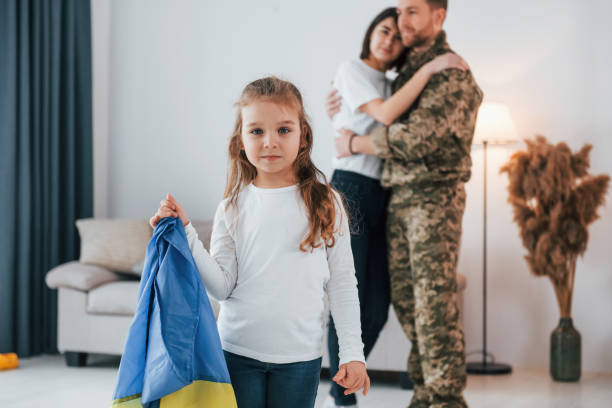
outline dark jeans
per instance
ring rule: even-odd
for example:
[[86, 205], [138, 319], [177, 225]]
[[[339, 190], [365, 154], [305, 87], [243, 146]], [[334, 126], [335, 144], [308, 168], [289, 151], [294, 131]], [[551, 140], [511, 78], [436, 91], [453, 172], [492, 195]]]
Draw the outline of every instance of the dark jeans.
[[[386, 238], [386, 223], [388, 196], [388, 191], [381, 186], [378, 180], [352, 172], [337, 170], [332, 175], [331, 185], [342, 194], [347, 208], [351, 230], [351, 244], [358, 284], [361, 318], [362, 340], [364, 344], [364, 353], [367, 358], [387, 320], [390, 302], [390, 290]], [[332, 317], [330, 319], [328, 337], [328, 348], [330, 360], [330, 376], [333, 377], [338, 371], [339, 359], [338, 355], [339, 349], [337, 335]], [[344, 388], [332, 381], [331, 393], [337, 405], [350, 405], [356, 403], [355, 395], [344, 396]]]
[[237, 401], [238, 408], [313, 408], [319, 383], [321, 364], [321, 358], [309, 361], [284, 364], [267, 363], [263, 362], [224, 351], [226, 361]]

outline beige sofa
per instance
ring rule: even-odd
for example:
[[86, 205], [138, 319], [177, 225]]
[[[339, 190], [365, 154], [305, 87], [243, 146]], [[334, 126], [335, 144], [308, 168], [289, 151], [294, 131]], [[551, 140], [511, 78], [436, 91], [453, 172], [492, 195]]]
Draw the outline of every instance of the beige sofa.
[[[137, 304], [137, 291], [147, 245], [153, 231], [145, 220], [121, 220], [87, 219], [76, 221], [81, 238], [81, 255], [79, 260], [60, 265], [47, 273], [46, 280], [49, 287], [58, 289], [58, 349], [65, 354], [66, 362], [69, 366], [82, 366], [86, 364], [87, 353], [120, 355]], [[368, 359], [368, 369], [398, 374], [405, 371], [410, 346], [391, 307], [388, 321]], [[210, 221], [194, 221], [194, 225], [203, 244], [208, 249], [212, 225]], [[458, 305], [461, 312], [463, 308], [463, 295], [466, 285], [465, 276], [458, 275]], [[323, 366], [328, 368], [328, 360], [326, 342], [327, 336], [323, 335]], [[210, 299], [216, 316], [219, 309], [218, 302]]]
[[[152, 235], [152, 229], [145, 220], [136, 220], [85, 219], [76, 221], [81, 239], [81, 255], [79, 261], [73, 261], [58, 266], [49, 271], [46, 276], [47, 285], [58, 290], [58, 350], [65, 355], [66, 363], [70, 366], [82, 366], [86, 364], [87, 353], [120, 355], [136, 308], [139, 279], [143, 267], [147, 244]], [[193, 224], [207, 249], [213, 224], [209, 221], [194, 221]], [[218, 302], [211, 301], [214, 312], [218, 313]]]

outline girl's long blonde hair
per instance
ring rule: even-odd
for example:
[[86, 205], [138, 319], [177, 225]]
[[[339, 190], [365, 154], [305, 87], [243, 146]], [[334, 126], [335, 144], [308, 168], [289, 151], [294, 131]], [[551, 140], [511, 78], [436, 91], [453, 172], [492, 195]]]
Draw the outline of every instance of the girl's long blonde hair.
[[313, 133], [303, 106], [302, 96], [296, 86], [289, 82], [275, 77], [266, 77], [254, 81], [248, 84], [243, 91], [240, 98], [236, 104], [238, 111], [234, 129], [229, 142], [229, 168], [224, 196], [228, 199], [226, 208], [230, 206], [237, 207], [238, 194], [254, 180], [257, 174], [257, 168], [249, 162], [243, 147], [241, 136], [243, 123], [241, 112], [242, 108], [256, 101], [268, 101], [293, 107], [298, 114], [300, 129], [300, 147], [294, 165], [295, 174], [298, 180], [298, 187], [305, 205], [310, 226], [308, 234], [300, 244], [300, 250], [306, 252], [308, 247], [312, 250], [321, 246], [322, 242], [330, 248], [335, 244], [334, 231], [337, 215], [336, 210], [343, 207], [337, 199], [332, 188], [328, 184], [325, 176], [313, 163], [310, 156], [313, 144]]

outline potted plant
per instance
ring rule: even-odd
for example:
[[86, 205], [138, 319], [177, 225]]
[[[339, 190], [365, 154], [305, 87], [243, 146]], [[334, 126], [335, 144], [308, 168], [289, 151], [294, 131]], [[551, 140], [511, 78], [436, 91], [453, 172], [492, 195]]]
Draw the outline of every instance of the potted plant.
[[580, 151], [573, 153], [566, 143], [551, 144], [541, 135], [532, 140], [526, 140], [527, 150], [514, 153], [508, 162], [499, 170], [509, 176], [509, 201], [513, 207], [514, 221], [518, 224], [523, 245], [527, 250], [526, 261], [533, 275], [549, 277], [553, 285], [561, 316], [559, 324], [551, 335], [550, 368], [551, 377], [558, 381], [579, 381], [581, 368], [581, 344], [579, 332], [573, 327], [571, 315], [572, 297], [575, 279], [577, 258], [585, 253], [588, 240], [588, 226], [598, 218], [597, 209], [603, 202], [608, 188], [610, 177], [606, 175], [593, 176], [588, 173], [591, 144], [585, 144]]

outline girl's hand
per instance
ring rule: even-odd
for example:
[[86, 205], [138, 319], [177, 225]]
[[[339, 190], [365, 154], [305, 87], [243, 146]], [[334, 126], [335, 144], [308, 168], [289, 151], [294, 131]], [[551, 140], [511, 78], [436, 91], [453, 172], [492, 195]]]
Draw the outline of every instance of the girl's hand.
[[190, 222], [185, 212], [178, 202], [177, 203], [173, 196], [168, 193], [165, 199], [160, 201], [160, 206], [155, 215], [149, 219], [149, 223], [154, 229], [158, 223], [162, 218], [171, 217], [180, 217], [182, 223], [185, 227]]
[[346, 395], [354, 393], [363, 387], [363, 396], [367, 395], [370, 387], [370, 380], [364, 363], [357, 361], [352, 361], [340, 366], [337, 374], [333, 378], [334, 381], [346, 389], [344, 393]]
[[428, 63], [431, 73], [434, 74], [446, 69], [454, 68], [466, 71], [470, 70], [469, 65], [458, 55], [450, 52], [445, 54], [438, 56]]

